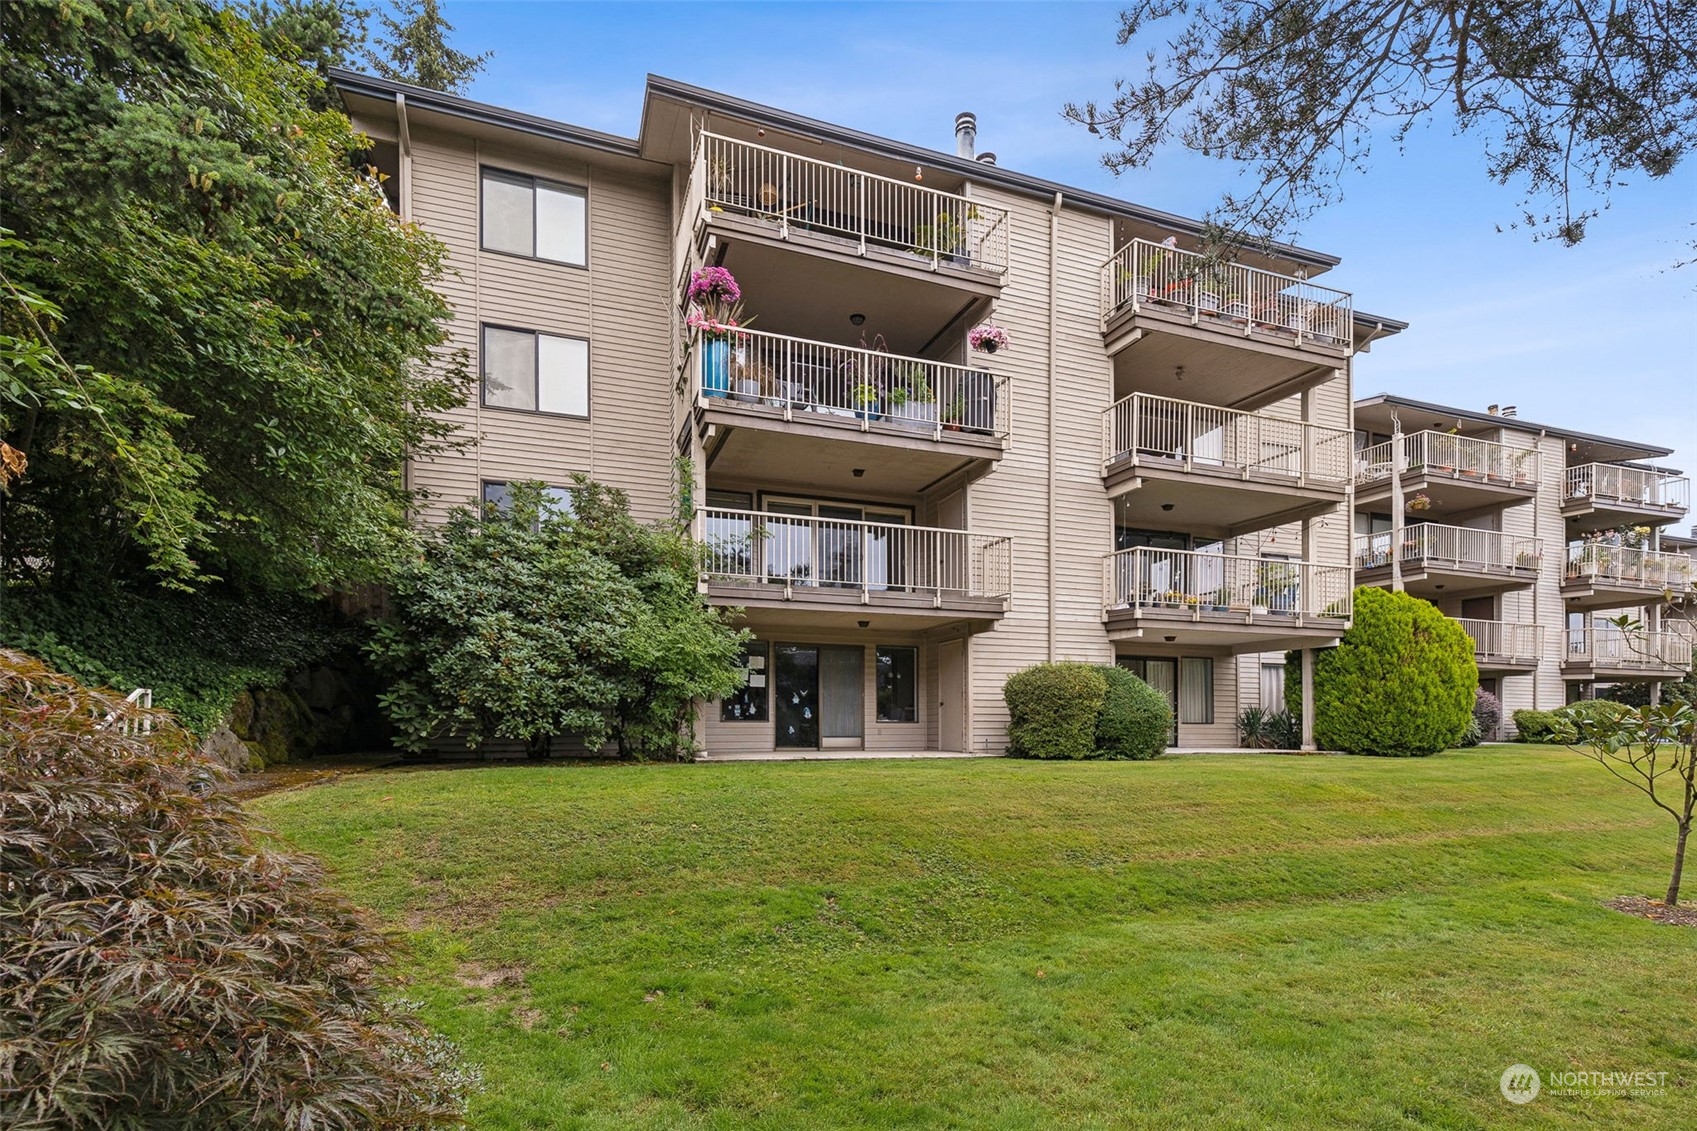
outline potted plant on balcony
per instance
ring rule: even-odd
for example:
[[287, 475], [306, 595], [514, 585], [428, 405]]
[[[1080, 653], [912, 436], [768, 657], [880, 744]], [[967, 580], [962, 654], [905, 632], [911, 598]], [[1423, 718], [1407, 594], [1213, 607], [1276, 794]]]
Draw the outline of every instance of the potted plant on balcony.
[[958, 266], [968, 266], [970, 261], [964, 254], [964, 229], [950, 212], [938, 212], [933, 223], [919, 223], [914, 226], [914, 242], [908, 251], [929, 260], [934, 256]]
[[926, 377], [923, 364], [914, 363], [907, 367], [890, 388], [888, 398], [890, 419], [909, 427], [925, 431], [934, 431], [938, 422], [938, 409], [934, 393]]
[[857, 419], [869, 421], [881, 420], [880, 407], [880, 394], [877, 385], [862, 382], [851, 389], [851, 398]]
[[957, 393], [950, 401], [947, 410], [942, 413], [942, 425], [945, 430], [958, 432], [963, 429], [965, 410], [965, 401], [964, 394]]
[[685, 325], [700, 338], [702, 351], [701, 372], [702, 391], [706, 397], [723, 398], [729, 395], [731, 376], [731, 340], [739, 330], [747, 327], [755, 319], [743, 315], [740, 288], [731, 273], [722, 267], [710, 266], [694, 272], [686, 293], [691, 307]]

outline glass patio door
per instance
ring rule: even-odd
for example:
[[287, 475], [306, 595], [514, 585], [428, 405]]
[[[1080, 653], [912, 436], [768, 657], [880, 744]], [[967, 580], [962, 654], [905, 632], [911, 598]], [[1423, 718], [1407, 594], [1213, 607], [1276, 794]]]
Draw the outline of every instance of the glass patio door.
[[864, 647], [778, 643], [774, 649], [772, 710], [775, 748], [788, 749], [857, 748], [864, 744]]

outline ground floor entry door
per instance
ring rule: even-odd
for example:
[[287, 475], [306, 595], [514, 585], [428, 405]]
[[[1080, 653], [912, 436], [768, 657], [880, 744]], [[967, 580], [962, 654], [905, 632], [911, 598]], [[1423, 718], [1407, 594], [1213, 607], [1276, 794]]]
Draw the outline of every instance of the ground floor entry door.
[[774, 650], [773, 718], [775, 727], [775, 747], [782, 749], [860, 748], [864, 742], [864, 647], [778, 643]]

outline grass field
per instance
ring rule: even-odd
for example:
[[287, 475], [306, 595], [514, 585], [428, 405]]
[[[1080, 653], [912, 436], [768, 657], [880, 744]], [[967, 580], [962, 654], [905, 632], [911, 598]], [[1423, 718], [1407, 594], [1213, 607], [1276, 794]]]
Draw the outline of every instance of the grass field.
[[[1697, 930], [1654, 924], [1601, 906], [1611, 896], [1663, 893], [1673, 824], [1599, 767], [1559, 748], [1493, 747], [1417, 760], [1257, 756], [1181, 757], [1150, 763], [1038, 764], [1002, 760], [673, 766], [530, 766], [369, 774], [253, 802], [267, 823], [328, 862], [340, 886], [409, 936], [408, 975], [429, 1021], [461, 1042], [489, 1079], [473, 1128], [1148, 1127], [1152, 1128], [1697, 1127]], [[1665, 1094], [1627, 1097], [1552, 1095], [1549, 1072], [1665, 1071]], [[1523, 1107], [1503, 1100], [1498, 1077], [1516, 1061], [1545, 1073], [1545, 1094]]]

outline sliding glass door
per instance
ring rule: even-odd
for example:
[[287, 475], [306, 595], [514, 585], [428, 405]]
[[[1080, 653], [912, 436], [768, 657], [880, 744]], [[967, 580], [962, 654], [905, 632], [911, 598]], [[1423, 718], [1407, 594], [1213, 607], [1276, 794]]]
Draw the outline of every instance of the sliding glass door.
[[775, 747], [792, 749], [859, 748], [864, 743], [864, 647], [797, 644], [778, 644], [774, 649], [773, 698], [772, 711]]

